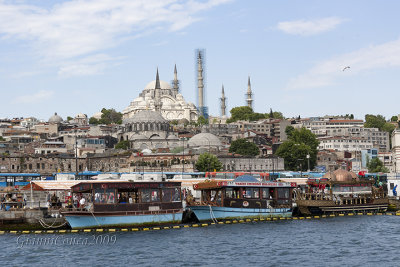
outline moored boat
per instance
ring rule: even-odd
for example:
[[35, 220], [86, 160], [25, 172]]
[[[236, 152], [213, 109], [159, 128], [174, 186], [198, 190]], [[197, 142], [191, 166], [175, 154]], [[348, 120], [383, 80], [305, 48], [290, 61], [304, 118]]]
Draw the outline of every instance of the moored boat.
[[[78, 184], [72, 187], [72, 191], [74, 202], [80, 202], [85, 204], [79, 206], [76, 204], [61, 212], [65, 217], [72, 228], [123, 226], [136, 226], [181, 223], [183, 211], [181, 197], [181, 188], [179, 182], [138, 182], [116, 181], [86, 181]], [[80, 201], [83, 197], [85, 201]]]
[[296, 184], [294, 183], [286, 183], [269, 181], [261, 182], [249, 175], [243, 175], [232, 181], [215, 181], [211, 180], [196, 184], [194, 188], [201, 191], [201, 197], [200, 201], [188, 201], [187, 208], [193, 211], [199, 221], [214, 221], [220, 219], [264, 218], [271, 217], [292, 217], [292, 191]]
[[334, 213], [347, 213], [370, 212], [385, 212], [388, 207], [388, 198], [386, 192], [381, 188], [374, 187], [375, 180], [365, 179], [360, 178], [354, 173], [340, 169], [333, 172], [328, 172], [320, 180], [310, 179], [308, 185], [305, 189], [305, 192], [301, 192], [295, 191], [295, 200], [300, 213], [303, 215], [314, 215]]

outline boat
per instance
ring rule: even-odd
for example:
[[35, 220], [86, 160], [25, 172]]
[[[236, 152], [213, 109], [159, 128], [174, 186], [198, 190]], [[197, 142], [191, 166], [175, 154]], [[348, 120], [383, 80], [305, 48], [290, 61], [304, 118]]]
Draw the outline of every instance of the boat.
[[296, 187], [296, 183], [287, 183], [271, 181], [260, 181], [250, 175], [238, 176], [234, 181], [218, 181], [210, 180], [194, 185], [194, 190], [201, 190], [201, 197], [199, 201], [187, 200], [186, 207], [194, 213], [199, 221], [216, 221], [220, 219], [233, 219], [285, 217], [292, 217], [292, 190]]
[[342, 169], [335, 170], [337, 171], [327, 173], [320, 179], [309, 179], [307, 186], [303, 193], [295, 189], [295, 201], [300, 214], [305, 215], [316, 215], [336, 213], [354, 213], [377, 212], [384, 212], [387, 210], [389, 201], [386, 193], [383, 188], [374, 186], [375, 180], [359, 178], [356, 174]]
[[144, 181], [138, 182], [118, 180], [106, 181], [94, 181], [82, 182], [72, 187], [72, 199], [79, 203], [79, 198], [85, 198], [85, 204], [79, 206], [75, 204], [60, 212], [65, 217], [72, 229], [80, 228], [138, 226], [181, 223], [183, 211], [181, 197], [181, 184], [178, 182], [164, 182]]

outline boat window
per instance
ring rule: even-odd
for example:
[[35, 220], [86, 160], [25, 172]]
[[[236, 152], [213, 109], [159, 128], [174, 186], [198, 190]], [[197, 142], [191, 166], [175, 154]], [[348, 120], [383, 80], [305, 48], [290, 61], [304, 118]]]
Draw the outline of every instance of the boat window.
[[150, 202], [150, 189], [142, 189], [141, 192], [141, 202], [143, 203]]
[[252, 188], [247, 188], [242, 192], [244, 192], [244, 196], [242, 197], [247, 198], [252, 198], [252, 194], [253, 192]]
[[259, 198], [259, 188], [253, 188], [253, 191], [252, 198]]
[[101, 189], [96, 189], [95, 192], [95, 198], [94, 202], [100, 204], [111, 204], [115, 203], [115, 189], [105, 189], [107, 190]]
[[278, 188], [277, 191], [278, 194], [278, 198], [283, 199], [288, 199], [289, 197], [289, 188]]
[[264, 199], [268, 199], [270, 198], [269, 189], [270, 188], [262, 188], [262, 198]]
[[234, 198], [233, 196], [233, 192], [234, 192], [232, 188], [226, 188], [225, 191], [225, 198]]
[[151, 202], [160, 202], [159, 191], [158, 189], [152, 189], [150, 190], [151, 196]]

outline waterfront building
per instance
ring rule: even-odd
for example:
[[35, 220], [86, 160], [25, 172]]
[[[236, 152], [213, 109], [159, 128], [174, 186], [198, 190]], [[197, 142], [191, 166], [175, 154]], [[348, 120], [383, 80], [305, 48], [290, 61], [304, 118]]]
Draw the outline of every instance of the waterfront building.
[[156, 79], [147, 84], [139, 96], [132, 101], [128, 107], [123, 110], [123, 119], [127, 119], [131, 118], [136, 114], [142, 111], [155, 111], [160, 110], [162, 117], [169, 121], [174, 120], [186, 119], [189, 121], [197, 121], [198, 117], [198, 113], [197, 109], [193, 103], [186, 102], [179, 90], [179, 82], [177, 78], [176, 66], [174, 76], [173, 87], [168, 83], [159, 79], [159, 74], [157, 69]]
[[365, 138], [356, 137], [342, 136], [328, 136], [326, 137], [320, 137], [319, 139], [320, 143], [318, 149], [320, 150], [324, 150], [324, 149], [328, 150], [343, 151], [358, 151], [372, 149], [373, 147], [373, 143]]

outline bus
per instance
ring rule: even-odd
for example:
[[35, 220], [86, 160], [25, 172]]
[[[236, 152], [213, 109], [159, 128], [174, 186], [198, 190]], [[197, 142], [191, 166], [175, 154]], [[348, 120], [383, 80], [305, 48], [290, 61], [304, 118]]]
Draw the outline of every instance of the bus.
[[40, 174], [36, 173], [0, 173], [0, 187], [21, 187], [25, 186], [31, 182], [29, 181], [33, 181], [42, 180], [42, 178]]

